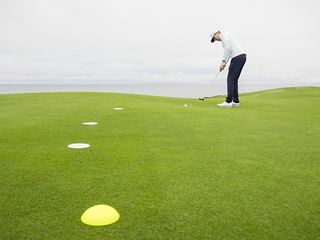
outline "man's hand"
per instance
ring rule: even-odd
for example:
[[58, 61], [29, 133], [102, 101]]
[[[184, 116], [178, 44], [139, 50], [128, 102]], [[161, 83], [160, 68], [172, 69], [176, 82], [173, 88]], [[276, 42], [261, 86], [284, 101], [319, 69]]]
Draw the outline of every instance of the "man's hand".
[[225, 66], [225, 64], [221, 64], [220, 67], [220, 71], [224, 70]]

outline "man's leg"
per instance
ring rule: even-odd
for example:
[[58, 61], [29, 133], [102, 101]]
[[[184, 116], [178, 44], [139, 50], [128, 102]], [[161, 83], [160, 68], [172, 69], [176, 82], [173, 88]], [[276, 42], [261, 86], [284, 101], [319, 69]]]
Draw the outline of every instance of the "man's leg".
[[234, 89], [233, 100], [235, 103], [239, 103], [239, 99], [238, 96], [239, 98], [238, 89], [238, 80], [242, 71], [244, 65], [246, 61], [246, 55], [240, 55], [238, 61], [239, 59], [239, 61], [238, 65], [239, 63], [238, 75], [236, 76], [236, 80], [234, 85]]
[[233, 98], [233, 102], [238, 103], [239, 103], [239, 99], [238, 88], [238, 79], [237, 79], [234, 85], [233, 90], [234, 88]]
[[230, 64], [227, 82], [228, 84], [228, 95], [226, 101], [231, 103], [232, 99], [235, 103], [239, 103], [238, 94], [238, 80], [240, 76], [241, 72], [246, 61], [246, 55], [242, 55], [238, 56], [233, 59], [232, 60]]
[[226, 102], [228, 103], [232, 102], [234, 93], [234, 81], [236, 77], [236, 68], [235, 61], [232, 60], [230, 64], [227, 79], [227, 93]]

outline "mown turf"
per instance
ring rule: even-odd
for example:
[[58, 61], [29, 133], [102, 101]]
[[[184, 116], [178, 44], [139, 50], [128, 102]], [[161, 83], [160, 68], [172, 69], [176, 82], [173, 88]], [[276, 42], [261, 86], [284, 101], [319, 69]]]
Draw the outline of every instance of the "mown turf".
[[[215, 106], [224, 98], [215, 98], [202, 102], [197, 100], [104, 93], [56, 93], [0, 95], [0, 239], [66, 239], [70, 240], [89, 239], [275, 239], [320, 239], [320, 88], [288, 88], [242, 95], [241, 109], [220, 109]], [[80, 223], [80, 217], [84, 210], [95, 204], [109, 204], [120, 212], [122, 218], [115, 224], [104, 227], [91, 227]], [[66, 148], [68, 144], [77, 142], [90, 143], [92, 148], [76, 150]], [[82, 126], [83, 121], [98, 121], [98, 126]], [[124, 111], [114, 111], [113, 107], [125, 107]], [[184, 104], [193, 105], [185, 109]]]

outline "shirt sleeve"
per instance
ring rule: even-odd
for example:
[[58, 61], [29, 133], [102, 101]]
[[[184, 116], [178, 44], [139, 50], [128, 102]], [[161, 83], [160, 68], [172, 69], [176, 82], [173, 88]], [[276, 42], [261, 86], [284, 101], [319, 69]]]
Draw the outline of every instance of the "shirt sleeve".
[[222, 61], [225, 62], [227, 62], [229, 59], [231, 55], [231, 47], [230, 38], [228, 36], [224, 36], [222, 40], [224, 50], [225, 50]]

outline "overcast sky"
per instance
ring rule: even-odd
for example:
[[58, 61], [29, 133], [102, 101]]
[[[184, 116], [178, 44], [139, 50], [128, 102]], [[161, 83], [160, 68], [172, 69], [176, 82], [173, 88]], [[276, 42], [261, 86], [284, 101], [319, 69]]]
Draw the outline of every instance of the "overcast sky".
[[320, 49], [320, 2], [316, 0], [229, 0], [225, 1], [205, 0], [134, 0], [0, 0], [0, 83], [95, 83], [152, 83], [156, 82], [193, 83], [203, 83], [212, 78], [217, 72], [223, 52], [221, 43], [210, 44], [210, 34], [218, 29], [233, 33], [246, 51], [248, 58], [241, 79], [254, 83], [261, 81], [285, 81], [319, 85], [320, 81], [319, 65]]

